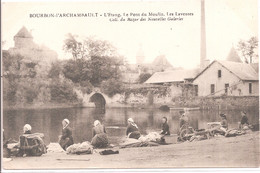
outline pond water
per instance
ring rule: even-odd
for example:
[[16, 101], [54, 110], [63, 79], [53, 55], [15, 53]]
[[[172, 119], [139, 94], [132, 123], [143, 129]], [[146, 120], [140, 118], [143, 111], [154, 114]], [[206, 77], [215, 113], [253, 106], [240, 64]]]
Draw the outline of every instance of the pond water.
[[[125, 136], [125, 132], [128, 118], [133, 118], [138, 126], [142, 134], [146, 134], [153, 131], [160, 131], [162, 117], [167, 117], [170, 128], [171, 134], [177, 134], [179, 127], [179, 111], [177, 110], [166, 112], [161, 111], [158, 109], [149, 109], [127, 108], [107, 108], [104, 114], [97, 109], [93, 108], [61, 108], [57, 109], [45, 109], [11, 110], [3, 110], [3, 125], [5, 132], [5, 138], [11, 138], [18, 140], [19, 135], [22, 134], [24, 125], [29, 123], [32, 127], [32, 132], [44, 133], [44, 140], [47, 144], [51, 142], [57, 142], [58, 137], [61, 133], [62, 127], [61, 122], [64, 118], [68, 118], [70, 121], [70, 125], [73, 130], [73, 136], [76, 143], [86, 141], [91, 141], [92, 135], [93, 122], [98, 119], [104, 124], [109, 137], [110, 143], [118, 143], [120, 139]], [[196, 110], [188, 112], [189, 120], [191, 126], [196, 129], [206, 128], [208, 122], [213, 122], [220, 121], [219, 113], [221, 112], [226, 113], [229, 124], [229, 128], [237, 128], [239, 122], [241, 117], [240, 112], [241, 110], [208, 111]], [[250, 123], [255, 124], [259, 123], [259, 112], [258, 108], [246, 110]]]

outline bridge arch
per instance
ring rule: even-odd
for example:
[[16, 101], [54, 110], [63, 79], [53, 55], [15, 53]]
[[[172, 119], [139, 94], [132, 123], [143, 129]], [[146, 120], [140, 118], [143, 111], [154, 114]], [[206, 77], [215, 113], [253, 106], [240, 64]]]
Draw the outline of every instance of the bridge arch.
[[96, 108], [100, 108], [105, 109], [106, 101], [104, 96], [100, 93], [96, 92], [97, 93], [94, 93], [90, 96], [89, 101], [89, 102], [93, 102], [94, 103]]

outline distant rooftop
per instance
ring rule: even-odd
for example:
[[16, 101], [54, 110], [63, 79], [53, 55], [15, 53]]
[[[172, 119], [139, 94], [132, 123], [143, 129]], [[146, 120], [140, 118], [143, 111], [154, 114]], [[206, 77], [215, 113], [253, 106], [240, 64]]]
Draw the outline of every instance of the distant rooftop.
[[199, 69], [194, 69], [190, 70], [176, 70], [161, 72], [157, 72], [152, 75], [145, 83], [149, 84], [164, 83], [178, 82], [182, 82], [186, 79], [192, 79], [199, 73]]
[[227, 61], [238, 62], [242, 63], [242, 61], [234, 47], [233, 46], [230, 50], [230, 51], [226, 59]]
[[157, 56], [152, 63], [152, 65], [157, 66], [172, 67], [172, 65], [167, 59], [165, 56], [166, 55], [159, 55], [161, 56]]

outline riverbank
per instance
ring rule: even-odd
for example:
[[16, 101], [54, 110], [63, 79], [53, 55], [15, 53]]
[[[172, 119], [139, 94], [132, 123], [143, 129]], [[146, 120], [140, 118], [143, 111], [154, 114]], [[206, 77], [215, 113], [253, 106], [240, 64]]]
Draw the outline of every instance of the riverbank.
[[51, 109], [68, 108], [83, 108], [82, 104], [79, 103], [75, 104], [68, 104], [62, 103], [64, 104], [53, 103], [49, 103], [47, 104], [32, 104], [20, 105], [12, 106], [4, 105], [3, 108], [5, 110], [25, 110], [29, 109], [27, 110], [34, 109]]
[[[142, 96], [142, 99], [134, 95], [132, 99], [125, 102], [120, 101], [119, 97], [112, 98], [106, 97], [106, 103], [105, 108], [127, 108], [148, 109], [152, 109], [156, 108], [157, 109], [162, 106], [166, 106], [172, 109], [181, 109], [185, 108], [207, 110], [248, 110], [256, 108], [258, 109], [259, 105], [259, 96], [225, 96], [203, 97], [190, 97], [192, 98], [179, 97], [163, 100], [163, 96], [160, 100], [155, 101], [151, 104], [147, 104], [147, 99], [143, 99], [147, 96]], [[45, 109], [66, 108], [91, 108], [95, 107], [95, 103], [86, 104], [86, 102], [68, 103], [58, 103], [43, 103], [27, 104], [11, 106], [6, 104], [2, 106], [5, 110], [16, 109]]]
[[130, 148], [122, 149], [119, 150], [119, 154], [111, 155], [100, 155], [97, 150], [93, 154], [87, 155], [68, 155], [65, 153], [48, 153], [40, 157], [33, 157], [15, 158], [11, 161], [3, 162], [4, 169], [56, 169], [101, 168], [169, 168], [192, 167], [259, 167], [260, 165], [259, 138], [260, 132], [254, 132], [241, 136], [226, 138], [222, 136], [213, 138], [208, 140], [189, 142], [167, 145], [163, 145], [156, 147]]

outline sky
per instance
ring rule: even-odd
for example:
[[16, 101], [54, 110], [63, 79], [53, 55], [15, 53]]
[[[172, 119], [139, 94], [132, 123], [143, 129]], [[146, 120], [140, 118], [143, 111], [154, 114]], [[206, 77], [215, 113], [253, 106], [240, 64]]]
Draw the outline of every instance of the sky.
[[[40, 45], [44, 45], [57, 52], [60, 60], [69, 58], [71, 57], [62, 50], [63, 42], [67, 33], [77, 34], [82, 37], [94, 36], [99, 39], [110, 41], [126, 59], [130, 63], [135, 63], [137, 51], [142, 47], [145, 57], [145, 63], [151, 63], [158, 55], [165, 55], [171, 64], [175, 67], [193, 68], [199, 65], [200, 57], [200, 21], [201, 17], [200, 4], [200, 0], [174, 0], [162, 2], [154, 1], [114, 2], [93, 2], [89, 1], [67, 2], [2, 2], [2, 41], [5, 41], [3, 49], [7, 49], [14, 46], [13, 37], [23, 25], [31, 32], [34, 38], [34, 42]], [[213, 60], [216, 59], [222, 60], [226, 58], [232, 46], [236, 47], [239, 40], [247, 40], [253, 36], [258, 36], [258, 13], [257, 0], [205, 0], [206, 30], [206, 37], [207, 59]], [[94, 18], [30, 18], [28, 14], [57, 13], [96, 13], [100, 14], [107, 13], [132, 13], [154, 12], [171, 13], [177, 12], [182, 13], [193, 13], [193, 16], [185, 17], [183, 21], [137, 22], [111, 22], [106, 18], [102, 17]]]

